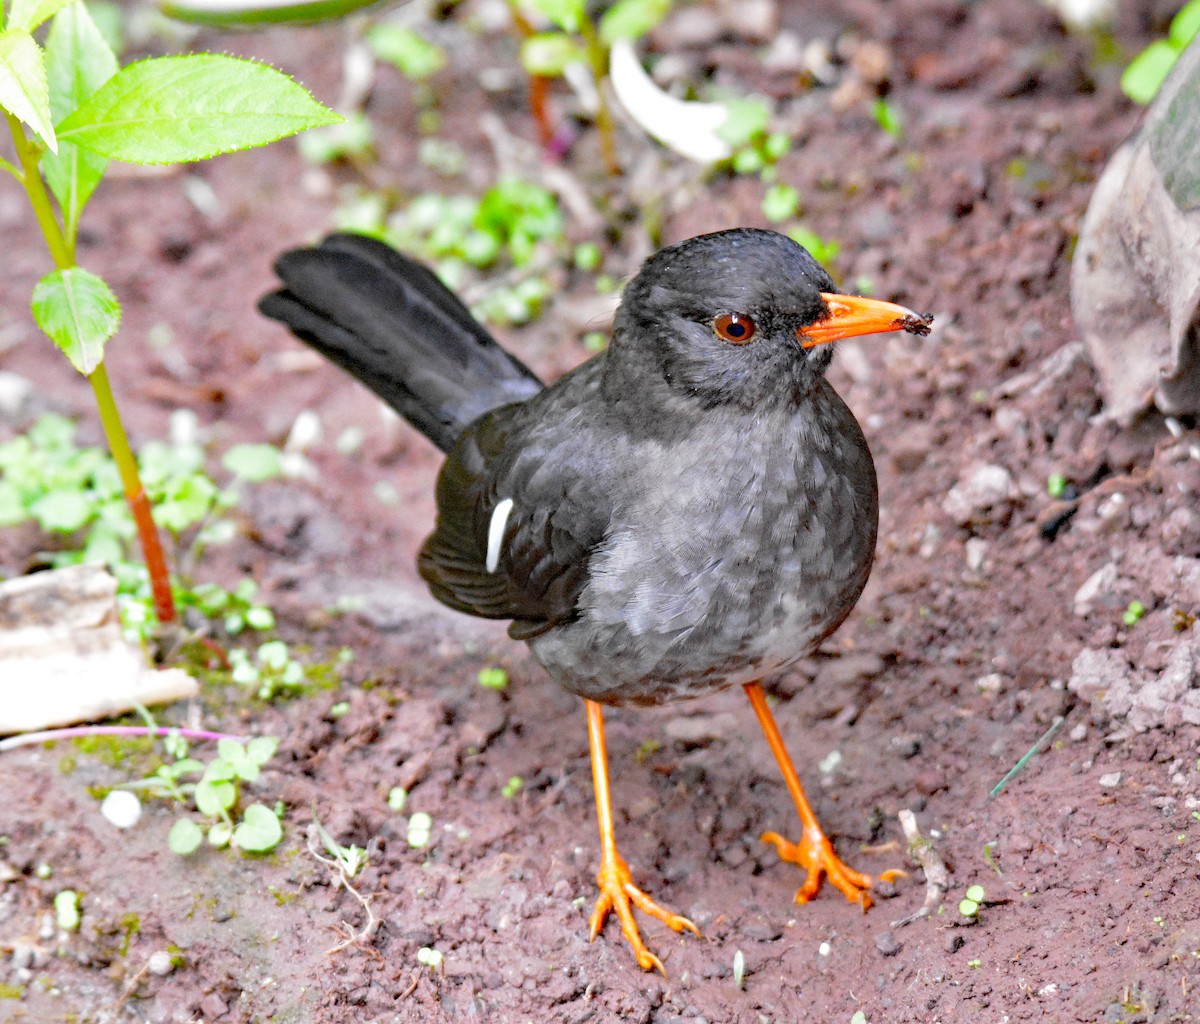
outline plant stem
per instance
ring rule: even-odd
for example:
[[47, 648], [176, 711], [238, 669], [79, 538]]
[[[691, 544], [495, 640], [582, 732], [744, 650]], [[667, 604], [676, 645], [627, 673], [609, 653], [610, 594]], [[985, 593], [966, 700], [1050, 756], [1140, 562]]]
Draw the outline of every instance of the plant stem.
[[20, 178], [53, 260], [59, 269], [66, 269], [75, 265], [74, 251], [65, 238], [60, 228], [50, 199], [38, 169], [38, 164], [41, 154], [38, 147], [29, 141], [19, 119], [7, 111], [6, 116], [21, 168]]
[[122, 480], [126, 498], [134, 518], [149, 575], [156, 613], [162, 624], [173, 622], [176, 617], [169, 572], [157, 527], [153, 520], [151, 505], [141, 482], [136, 460], [130, 447], [109, 382], [105, 366], [102, 361], [88, 377], [93, 389], [107, 441]]
[[[107, 441], [121, 477], [127, 501], [136, 523], [139, 539], [150, 578], [157, 616], [162, 624], [174, 622], [176, 614], [165, 556], [127, 435], [123, 427], [103, 362], [87, 377], [93, 389]], [[76, 266], [74, 246], [64, 235], [38, 168], [40, 153], [37, 146], [29, 141], [19, 119], [6, 112], [7, 119], [21, 167], [19, 176], [56, 268], [63, 270]]]
[[622, 169], [617, 154], [615, 138], [615, 124], [605, 91], [608, 74], [608, 50], [592, 22], [586, 17], [582, 21], [581, 30], [597, 91], [596, 125], [600, 135], [601, 154], [607, 171], [612, 176], [621, 175]]
[[181, 728], [133, 726], [103, 726], [87, 725], [20, 734], [0, 741], [0, 752], [24, 746], [76, 738], [102, 735], [125, 736], [131, 737], [162, 736], [175, 732], [187, 739], [208, 740], [234, 739], [243, 742], [248, 737], [210, 731]]

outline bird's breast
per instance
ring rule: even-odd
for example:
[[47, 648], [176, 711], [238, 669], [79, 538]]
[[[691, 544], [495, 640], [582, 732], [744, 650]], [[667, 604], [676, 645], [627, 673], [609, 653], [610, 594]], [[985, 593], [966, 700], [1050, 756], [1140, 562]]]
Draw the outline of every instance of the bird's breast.
[[773, 673], [805, 654], [841, 623], [865, 585], [875, 545], [877, 502], [873, 463], [856, 421], [830, 388], [815, 407], [787, 417], [711, 417], [674, 445], [648, 445], [625, 463], [626, 473], [612, 487], [619, 496], [607, 536], [592, 557], [576, 620], [550, 631], [530, 644], [535, 656], [567, 688], [589, 698], [614, 703], [655, 703], [692, 696]]

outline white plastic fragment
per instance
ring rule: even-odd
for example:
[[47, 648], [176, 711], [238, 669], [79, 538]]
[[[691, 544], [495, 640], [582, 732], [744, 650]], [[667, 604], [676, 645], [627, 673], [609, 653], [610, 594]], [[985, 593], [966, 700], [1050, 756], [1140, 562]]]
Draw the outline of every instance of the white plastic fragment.
[[663, 91], [646, 72], [637, 57], [630, 40], [615, 41], [610, 52], [609, 78], [618, 101], [632, 119], [651, 136], [668, 148], [691, 160], [707, 164], [727, 159], [733, 154], [730, 145], [717, 134], [717, 129], [728, 119], [728, 110], [723, 104], [681, 100]]
[[140, 819], [142, 808], [139, 798], [133, 793], [127, 790], [115, 789], [107, 794], [101, 804], [101, 815], [119, 829], [131, 829]]

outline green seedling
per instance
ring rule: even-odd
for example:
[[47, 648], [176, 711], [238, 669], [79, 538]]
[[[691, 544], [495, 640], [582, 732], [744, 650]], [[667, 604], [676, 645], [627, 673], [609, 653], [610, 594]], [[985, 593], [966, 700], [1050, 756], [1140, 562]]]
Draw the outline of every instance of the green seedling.
[[[122, 68], [82, 0], [11, 0], [0, 34], [0, 101], [13, 142], [16, 163], [0, 158], [0, 164], [22, 187], [55, 268], [35, 285], [32, 296], [33, 319], [92, 386], [104, 431], [138, 530], [159, 620], [170, 623], [176, 616], [167, 567], [139, 471], [120, 418], [104, 363], [105, 346], [117, 331], [122, 316], [119, 301], [103, 278], [77, 264], [76, 245], [82, 211], [102, 180], [109, 160], [146, 164], [183, 164], [266, 143], [340, 118], [285, 75], [260, 63], [220, 54], [199, 54], [145, 59]], [[51, 24], [42, 49], [33, 35], [48, 20]]]
[[759, 97], [730, 97], [723, 101], [727, 111], [726, 119], [716, 128], [716, 134], [728, 144], [733, 154], [728, 162], [729, 171], [742, 175], [757, 175], [765, 182], [772, 182], [777, 175], [776, 164], [791, 149], [791, 138], [783, 132], [768, 132], [771, 110], [767, 101]]
[[416, 958], [419, 963], [435, 971], [438, 971], [444, 974], [444, 955], [439, 951], [430, 947], [421, 947], [416, 954]]
[[271, 700], [279, 696], [298, 693], [306, 681], [306, 673], [303, 665], [292, 656], [289, 646], [284, 641], [272, 640], [258, 645], [253, 657], [245, 648], [234, 648], [228, 652], [232, 680], [241, 685], [255, 688], [255, 695], [262, 700]]
[[745, 972], [745, 959], [742, 951], [739, 949], [735, 951], [733, 959], [733, 980], [736, 988], [740, 990], [744, 988]]
[[56, 926], [61, 930], [70, 932], [78, 931], [81, 923], [80, 904], [80, 896], [75, 890], [65, 889], [56, 894], [54, 902]]
[[827, 266], [833, 263], [840, 252], [840, 243], [833, 240], [825, 239], [815, 233], [804, 228], [797, 226], [787, 232], [788, 236], [808, 250], [816, 261]]
[[420, 849], [428, 846], [432, 836], [432, 819], [430, 815], [424, 812], [417, 812], [410, 817], [407, 828], [406, 839], [410, 847]]
[[264, 853], [274, 848], [283, 837], [278, 814], [263, 804], [251, 803], [238, 814], [243, 785], [257, 782], [262, 767], [273, 755], [279, 742], [273, 737], [256, 737], [244, 743], [226, 736], [217, 741], [217, 756], [207, 763], [189, 755], [189, 743], [177, 732], [171, 732], [163, 742], [173, 760], [160, 765], [150, 776], [122, 787], [151, 797], [169, 800], [185, 807], [193, 807], [205, 820], [204, 827], [186, 814], [177, 820], [168, 834], [168, 846], [175, 853], [185, 856], [195, 852], [205, 841], [215, 849], [232, 845], [248, 853]]
[[385, 22], [374, 25], [367, 31], [365, 39], [368, 47], [375, 56], [393, 66], [405, 77], [414, 82], [422, 83], [443, 69], [447, 63], [447, 53], [440, 47], [430, 42], [410, 28]]
[[501, 792], [504, 797], [510, 799], [516, 796], [520, 792], [524, 785], [523, 779], [519, 776], [512, 776], [505, 784], [502, 788]]
[[796, 188], [780, 183], [776, 183], [768, 186], [762, 201], [762, 210], [765, 217], [774, 223], [778, 223], [792, 219], [800, 212], [800, 195]]
[[389, 809], [394, 813], [402, 813], [407, 802], [408, 795], [408, 791], [403, 787], [396, 786], [391, 788], [388, 793], [387, 802]]
[[1047, 479], [1046, 489], [1048, 494], [1051, 498], [1058, 499], [1062, 498], [1066, 490], [1068, 482], [1064, 475], [1056, 472], [1049, 475]]
[[491, 666], [480, 670], [477, 677], [478, 684], [482, 687], [493, 690], [502, 691], [507, 688], [509, 681], [508, 673], [503, 667]]
[[1135, 599], [1129, 603], [1122, 616], [1122, 621], [1126, 626], [1131, 627], [1137, 624], [1144, 616], [1147, 610], [1144, 604], [1139, 600]]
[[333, 872], [334, 884], [342, 886], [362, 906], [367, 918], [363, 928], [355, 932], [346, 927], [347, 938], [326, 953], [338, 952], [349, 945], [369, 939], [377, 929], [379, 923], [370, 906], [369, 897], [364, 897], [351, 883], [368, 865], [370, 859], [366, 850], [355, 845], [344, 846], [336, 841], [320, 822], [314, 808], [312, 821], [308, 829], [307, 846], [309, 854]]
[[[75, 424], [61, 416], [45, 415], [28, 432], [0, 445], [0, 527], [32, 522], [55, 539], [54, 548], [43, 557], [54, 567], [101, 561], [117, 579], [122, 620], [131, 639], [145, 642], [159, 625], [151, 581], [145, 565], [134, 560], [133, 546], [139, 528], [124, 496], [120, 473], [112, 457], [101, 449], [75, 445]], [[257, 584], [244, 579], [230, 592], [212, 583], [192, 583], [190, 573], [207, 547], [232, 540], [237, 526], [225, 514], [238, 503], [245, 483], [270, 479], [281, 472], [278, 450], [264, 445], [238, 445], [228, 451], [223, 460], [231, 481], [222, 488], [204, 470], [204, 452], [198, 445], [151, 442], [136, 457], [140, 478], [153, 508], [154, 523], [172, 538], [174, 559], [179, 574], [171, 595], [173, 606], [194, 609], [233, 635], [245, 629], [268, 630], [275, 626], [272, 611], [254, 600]]]
[[975, 919], [985, 899], [986, 893], [981, 885], [973, 885], [967, 888], [964, 898], [960, 902], [958, 908], [960, 913], [964, 918]]
[[898, 109], [883, 98], [877, 98], [872, 106], [872, 116], [881, 129], [886, 133], [896, 139], [900, 139], [903, 135], [903, 121]]
[[[610, 51], [613, 43], [620, 39], [637, 40], [657, 26], [670, 10], [673, 0], [616, 0], [596, 18], [585, 0], [510, 0], [515, 22], [522, 33], [521, 60], [523, 67], [534, 80], [563, 77], [573, 64], [589, 70], [596, 86], [595, 124], [600, 134], [601, 153], [609, 174], [619, 174], [621, 170], [616, 148], [614, 121], [606, 93]], [[535, 115], [541, 126], [544, 141], [552, 134], [537, 87], [531, 90]], [[553, 25], [553, 31], [541, 32], [532, 30], [526, 11], [536, 14]]]
[[1175, 15], [1170, 24], [1167, 37], [1152, 43], [1131, 62], [1121, 77], [1120, 84], [1123, 92], [1135, 103], [1148, 104], [1153, 100], [1183, 51], [1200, 30], [1200, 0], [1191, 0]]

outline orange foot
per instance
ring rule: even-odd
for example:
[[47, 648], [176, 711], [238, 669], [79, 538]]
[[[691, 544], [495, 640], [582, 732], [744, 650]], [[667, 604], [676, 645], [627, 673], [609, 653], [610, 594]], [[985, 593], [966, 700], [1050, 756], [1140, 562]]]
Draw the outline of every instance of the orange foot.
[[676, 932], [688, 930], [700, 937], [699, 929], [689, 920], [668, 910], [657, 903], [633, 884], [630, 872], [624, 860], [615, 852], [603, 858], [597, 877], [600, 893], [590, 919], [590, 938], [595, 940], [610, 913], [616, 911], [624, 935], [634, 951], [639, 967], [645, 970], [656, 969], [665, 976], [665, 969], [660, 959], [647, 949], [642, 940], [632, 912], [631, 903], [645, 913], [657, 918]]
[[[865, 912], [873, 904], [869, 892], [875, 880], [869, 875], [853, 870], [838, 858], [829, 840], [820, 829], [804, 829], [800, 843], [793, 843], [774, 832], [763, 833], [760, 840], [775, 846], [782, 860], [799, 865], [806, 870], [806, 879], [794, 898], [797, 904], [803, 904], [814, 898], [821, 886], [823, 876], [851, 902], [859, 904]], [[882, 872], [879, 880], [890, 881], [905, 875], [905, 871], [894, 869]]]

